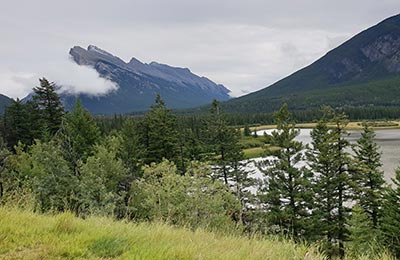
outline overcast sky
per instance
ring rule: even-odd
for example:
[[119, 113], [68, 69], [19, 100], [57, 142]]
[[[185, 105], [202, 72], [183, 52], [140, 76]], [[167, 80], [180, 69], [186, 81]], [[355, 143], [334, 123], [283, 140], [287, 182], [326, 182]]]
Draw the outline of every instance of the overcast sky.
[[76, 44], [86, 48], [90, 44], [95, 45], [127, 61], [133, 56], [146, 63], [154, 61], [180, 67], [188, 67], [193, 72], [226, 86], [237, 96], [263, 88], [305, 66], [317, 59], [355, 34], [373, 25], [390, 16], [400, 13], [400, 0], [394, 0], [242, 0], [142, 0], [74, 0], [62, 1], [48, 0], [25, 0], [2, 1], [0, 11], [0, 93], [13, 97], [24, 97], [38, 82], [38, 78], [43, 76], [75, 92], [87, 92], [93, 94], [101, 94], [117, 87], [112, 83], [100, 78], [93, 69], [80, 67], [69, 60], [68, 50]]

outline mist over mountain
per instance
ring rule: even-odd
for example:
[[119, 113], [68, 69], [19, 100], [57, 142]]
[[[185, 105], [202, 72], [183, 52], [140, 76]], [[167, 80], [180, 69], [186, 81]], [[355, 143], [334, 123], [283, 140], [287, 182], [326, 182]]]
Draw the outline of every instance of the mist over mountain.
[[316, 108], [322, 105], [330, 105], [334, 107], [353, 106], [389, 106], [400, 105], [400, 14], [387, 19], [355, 36], [310, 65], [277, 82], [266, 88], [232, 100], [224, 104], [226, 111], [231, 112], [269, 112], [277, 109], [284, 103], [288, 104], [289, 108], [298, 110]]
[[187, 68], [180, 68], [154, 62], [146, 64], [133, 57], [128, 63], [110, 53], [95, 46], [91, 45], [87, 49], [77, 46], [71, 48], [69, 53], [74, 61], [79, 65], [92, 67], [99, 73], [100, 77], [104, 78], [116, 83], [117, 88], [104, 95], [76, 94], [65, 92], [60, 94], [66, 108], [69, 109], [74, 103], [77, 96], [81, 99], [83, 104], [91, 113], [100, 114], [126, 113], [130, 112], [147, 110], [154, 100], [157, 93], [161, 94], [168, 107], [173, 108], [185, 108], [203, 105], [210, 103], [214, 98], [223, 101], [230, 99], [229, 90], [222, 85], [213, 82], [207, 78], [198, 76], [194, 74]]

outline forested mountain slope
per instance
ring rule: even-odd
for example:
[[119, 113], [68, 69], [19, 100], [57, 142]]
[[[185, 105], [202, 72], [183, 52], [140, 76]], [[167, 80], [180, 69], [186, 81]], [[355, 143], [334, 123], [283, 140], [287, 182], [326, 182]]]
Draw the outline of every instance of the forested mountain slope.
[[336, 107], [347, 106], [387, 106], [400, 105], [400, 14], [387, 19], [376, 25], [358, 34], [310, 65], [302, 69], [266, 88], [239, 98], [229, 101], [224, 104], [226, 111], [231, 112], [266, 112], [275, 110], [280, 107], [282, 103], [287, 103], [291, 109], [304, 109], [317, 108], [321, 105], [326, 104]]
[[9, 105], [9, 103], [10, 105], [12, 101], [13, 100], [8, 97], [4, 95], [0, 94], [0, 114], [3, 114], [4, 112], [5, 107]]

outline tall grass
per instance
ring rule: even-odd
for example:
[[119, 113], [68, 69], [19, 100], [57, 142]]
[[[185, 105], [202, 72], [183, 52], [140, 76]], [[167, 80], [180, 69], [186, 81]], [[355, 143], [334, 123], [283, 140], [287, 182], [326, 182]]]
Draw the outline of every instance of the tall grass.
[[[215, 260], [222, 259], [304, 259], [306, 252], [310, 249], [303, 245], [295, 245], [291, 242], [268, 239], [246, 238], [232, 235], [224, 236], [202, 230], [192, 231], [181, 228], [175, 228], [164, 224], [144, 223], [138, 224], [118, 222], [106, 218], [92, 217], [85, 220], [75, 218], [70, 212], [59, 215], [39, 215], [29, 212], [12, 209], [0, 208], [0, 259], [147, 259], [151, 260], [168, 259], [211, 259]], [[316, 255], [314, 259], [320, 259]]]
[[208, 259], [212, 260], [227, 259], [232, 260], [257, 259], [292, 260], [297, 259], [318, 260], [324, 257], [313, 253], [313, 249], [303, 245], [296, 245], [289, 241], [281, 241], [276, 239], [248, 238], [233, 235], [225, 236], [203, 230], [192, 231], [182, 228], [176, 228], [160, 223], [143, 223], [137, 224], [114, 221], [108, 218], [94, 217], [83, 220], [75, 217], [69, 213], [57, 215], [41, 215], [16, 209], [0, 208], [0, 259], [133, 259], [160, 260], [175, 259], [180, 260], [199, 259], [203, 260]]

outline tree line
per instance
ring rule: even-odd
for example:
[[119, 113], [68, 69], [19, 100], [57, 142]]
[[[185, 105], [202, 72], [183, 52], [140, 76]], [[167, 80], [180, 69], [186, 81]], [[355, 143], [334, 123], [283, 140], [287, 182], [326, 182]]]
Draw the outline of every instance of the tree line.
[[278, 129], [262, 138], [274, 149], [266, 148], [263, 159], [256, 164], [263, 176], [258, 180], [248, 168], [251, 161], [245, 160], [239, 140], [244, 133], [231, 126], [218, 101], [213, 102], [208, 115], [200, 118], [187, 116], [183, 118], [172, 114], [158, 94], [148, 113], [140, 117], [93, 118], [78, 100], [71, 112], [64, 111], [55, 85], [43, 78], [30, 101], [24, 102], [16, 100], [8, 107], [2, 119], [0, 161], [0, 200], [3, 205], [14, 204], [41, 212], [70, 211], [83, 217], [93, 214], [108, 215], [133, 221], [162, 221], [195, 229], [201, 227], [223, 232], [254, 233], [287, 237], [296, 241], [314, 243], [331, 258], [348, 255], [359, 256], [365, 254], [376, 255], [385, 250], [390, 250], [394, 256], [400, 257], [400, 171], [397, 171], [393, 186], [388, 186], [383, 179], [379, 148], [373, 141], [374, 131], [366, 124], [361, 137], [354, 146], [348, 142], [346, 128], [348, 120], [345, 115], [327, 107], [318, 112], [320, 117], [317, 126], [311, 131], [312, 143], [307, 146], [296, 140], [300, 130], [295, 128], [293, 116], [285, 105], [273, 116]]

